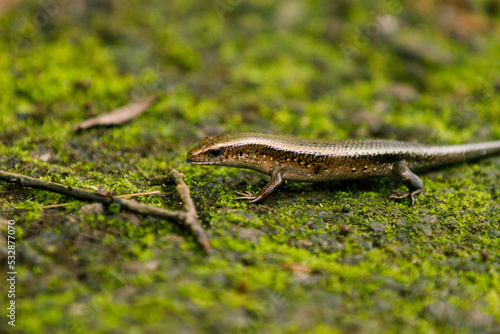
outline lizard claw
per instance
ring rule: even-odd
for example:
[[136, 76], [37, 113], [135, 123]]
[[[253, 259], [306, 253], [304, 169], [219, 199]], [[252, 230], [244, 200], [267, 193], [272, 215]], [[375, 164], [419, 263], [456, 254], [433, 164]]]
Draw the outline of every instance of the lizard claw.
[[394, 199], [398, 200], [399, 199], [410, 198], [410, 202], [409, 206], [414, 206], [415, 202], [415, 196], [421, 193], [422, 193], [422, 189], [418, 189], [411, 192], [409, 192], [393, 191], [393, 192], [389, 197], [389, 199]]
[[389, 199], [397, 199], [404, 198], [408, 196], [409, 192], [400, 191], [396, 190], [393, 190], [391, 196], [390, 194]]
[[243, 193], [241, 192], [236, 192], [237, 195], [240, 195], [240, 197], [236, 197], [235, 200], [254, 200], [257, 196], [247, 191]]
[[[413, 206], [415, 202], [415, 196], [423, 192], [419, 190], [418, 190], [411, 192], [397, 191], [393, 191], [393, 192], [389, 197], [389, 199], [403, 199], [409, 197], [410, 197], [410, 206]], [[422, 195], [428, 198], [432, 198], [438, 202], [442, 203], [444, 201], [440, 199], [433, 195], [424, 194]]]

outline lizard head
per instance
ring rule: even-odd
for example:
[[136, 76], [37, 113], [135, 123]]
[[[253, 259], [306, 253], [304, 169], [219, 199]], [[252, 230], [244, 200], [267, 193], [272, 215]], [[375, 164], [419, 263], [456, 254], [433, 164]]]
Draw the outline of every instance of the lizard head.
[[187, 163], [203, 165], [222, 165], [228, 159], [227, 148], [225, 141], [221, 140], [223, 135], [218, 135], [216, 136], [210, 136], [205, 138], [197, 145], [187, 153]]
[[187, 153], [187, 163], [202, 165], [220, 165], [247, 168], [267, 172], [265, 164], [261, 164], [258, 158], [260, 153], [258, 146], [266, 144], [269, 140], [267, 136], [261, 134], [251, 133], [228, 133], [207, 137]]

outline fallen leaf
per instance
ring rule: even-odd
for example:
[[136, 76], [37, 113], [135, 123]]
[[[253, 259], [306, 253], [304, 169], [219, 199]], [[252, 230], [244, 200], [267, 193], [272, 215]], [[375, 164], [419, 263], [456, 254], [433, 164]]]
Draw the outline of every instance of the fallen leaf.
[[296, 272], [304, 272], [308, 273], [312, 271], [312, 270], [309, 266], [298, 263], [293, 263], [295, 264], [284, 264], [282, 265], [282, 269], [291, 271]]
[[102, 196], [107, 197], [112, 197], [116, 194], [112, 191], [106, 190], [100, 185], [97, 190], [97, 193]]
[[49, 161], [51, 157], [51, 153], [49, 152], [44, 154], [43, 154], [38, 158], [41, 160], [45, 162], [48, 162]]
[[129, 121], [135, 118], [147, 110], [156, 99], [157, 98], [156, 94], [148, 97], [142, 101], [135, 103], [130, 104], [107, 113], [91, 118], [76, 125], [72, 127], [72, 131], [74, 132], [90, 128], [97, 126], [103, 126], [120, 125]]

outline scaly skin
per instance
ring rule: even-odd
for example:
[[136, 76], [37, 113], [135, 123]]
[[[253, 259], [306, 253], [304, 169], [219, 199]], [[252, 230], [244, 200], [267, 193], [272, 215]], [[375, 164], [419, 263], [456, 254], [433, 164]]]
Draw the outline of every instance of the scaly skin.
[[449, 146], [427, 146], [392, 140], [340, 140], [308, 139], [256, 133], [234, 133], [232, 134], [223, 134], [205, 138], [187, 154], [187, 162], [194, 164], [231, 166], [256, 170], [271, 176], [270, 181], [257, 196], [246, 192], [236, 199], [244, 199], [256, 202], [262, 199], [279, 187], [283, 180], [318, 182], [386, 176], [394, 176], [405, 184], [410, 189], [408, 193], [390, 195], [393, 199], [409, 197], [413, 206], [415, 196], [423, 191], [423, 182], [411, 170], [419, 170], [500, 153], [500, 141]]

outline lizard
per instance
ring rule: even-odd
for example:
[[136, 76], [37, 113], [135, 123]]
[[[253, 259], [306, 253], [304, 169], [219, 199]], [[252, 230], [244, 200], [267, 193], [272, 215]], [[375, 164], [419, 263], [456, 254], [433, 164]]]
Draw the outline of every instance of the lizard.
[[248, 200], [254, 203], [260, 201], [273, 192], [282, 184], [284, 180], [310, 182], [322, 182], [357, 179], [373, 177], [392, 176], [399, 180], [408, 188], [407, 192], [393, 192], [389, 198], [394, 199], [409, 198], [411, 207], [415, 202], [415, 197], [424, 191], [423, 181], [412, 171], [421, 170], [496, 154], [500, 154], [500, 141], [442, 146], [431, 146], [386, 139], [335, 140], [323, 139], [312, 139], [257, 133], [229, 133], [207, 137], [187, 153], [186, 162], [197, 165], [220, 165], [251, 169], [270, 175], [271, 179], [258, 194], [238, 192], [237, 200]]

